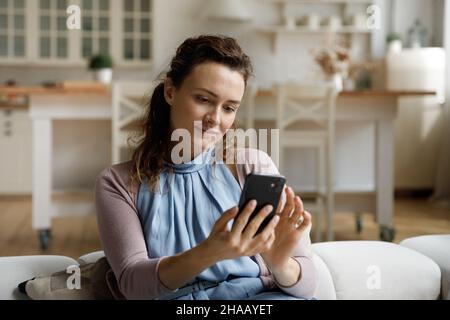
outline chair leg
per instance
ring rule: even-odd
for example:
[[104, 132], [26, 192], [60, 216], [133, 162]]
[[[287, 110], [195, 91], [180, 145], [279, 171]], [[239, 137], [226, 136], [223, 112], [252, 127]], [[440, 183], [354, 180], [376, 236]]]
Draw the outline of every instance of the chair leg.
[[327, 201], [327, 241], [333, 241], [334, 239], [334, 229], [333, 222], [334, 206], [332, 198], [331, 201]]
[[322, 220], [324, 209], [323, 203], [322, 199], [319, 198], [316, 202], [317, 202], [315, 215], [316, 219], [315, 224], [316, 224], [315, 233], [315, 242], [320, 242], [322, 239]]
[[363, 228], [363, 223], [362, 214], [360, 212], [356, 212], [355, 215], [355, 225], [356, 231], [359, 235], [362, 232]]

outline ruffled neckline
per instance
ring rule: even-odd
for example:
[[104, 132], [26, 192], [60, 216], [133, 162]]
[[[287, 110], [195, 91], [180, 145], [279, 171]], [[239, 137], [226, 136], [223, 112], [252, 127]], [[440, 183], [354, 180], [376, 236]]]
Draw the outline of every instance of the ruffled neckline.
[[171, 168], [174, 173], [183, 174], [195, 172], [202, 170], [204, 167], [213, 162], [215, 154], [215, 150], [214, 145], [198, 155], [193, 159], [191, 161], [179, 164], [175, 164], [171, 163], [165, 161], [164, 163], [165, 167]]

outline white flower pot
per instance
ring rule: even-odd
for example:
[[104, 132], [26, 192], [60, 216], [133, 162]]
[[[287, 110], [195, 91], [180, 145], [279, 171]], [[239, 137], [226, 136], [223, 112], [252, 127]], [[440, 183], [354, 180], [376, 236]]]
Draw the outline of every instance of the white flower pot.
[[110, 69], [101, 69], [94, 71], [94, 80], [100, 82], [104, 84], [111, 84], [112, 80], [112, 69], [108, 68]]
[[390, 42], [389, 41], [388, 48], [388, 52], [391, 53], [400, 53], [402, 50], [402, 42], [399, 40], [394, 40]]

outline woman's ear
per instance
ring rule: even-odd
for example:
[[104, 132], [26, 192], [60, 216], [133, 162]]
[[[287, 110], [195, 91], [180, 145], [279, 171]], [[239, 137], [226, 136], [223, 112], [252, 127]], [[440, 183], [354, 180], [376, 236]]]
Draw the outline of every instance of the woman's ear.
[[166, 78], [164, 82], [164, 96], [167, 103], [171, 106], [173, 105], [173, 100], [174, 88], [172, 80], [170, 78]]

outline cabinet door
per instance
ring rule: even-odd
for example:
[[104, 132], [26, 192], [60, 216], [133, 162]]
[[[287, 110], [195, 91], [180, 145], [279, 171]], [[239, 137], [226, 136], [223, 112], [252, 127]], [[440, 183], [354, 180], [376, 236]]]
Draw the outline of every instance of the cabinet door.
[[[25, 62], [38, 65], [75, 66], [86, 66], [86, 62], [91, 56], [99, 53], [110, 54], [114, 59], [116, 66], [126, 67], [131, 66], [148, 66], [153, 60], [153, 0], [147, 0], [15, 0], [0, 0], [0, 63], [21, 64]], [[69, 5], [79, 5], [81, 10], [81, 30], [67, 30], [67, 9]]]
[[27, 54], [26, 51], [26, 19], [25, 0], [0, 0], [0, 59], [8, 61], [20, 61], [25, 59]]
[[31, 193], [31, 170], [32, 166], [31, 159], [31, 145], [32, 141], [31, 130], [31, 122], [27, 110], [4, 109], [0, 109], [0, 193], [5, 194], [26, 194]]
[[66, 24], [67, 17], [66, 16], [66, 11], [68, 4], [68, 0], [39, 0], [39, 20], [38, 55], [38, 59], [42, 61], [50, 60], [67, 60], [69, 56], [69, 41], [68, 32]]
[[120, 59], [124, 64], [143, 63], [151, 61], [152, 57], [152, 0], [123, 0], [122, 17], [122, 53]]
[[111, 46], [110, 42], [111, 36], [111, 31], [110, 0], [82, 0], [81, 4], [82, 16], [82, 41], [81, 56], [86, 59], [91, 57], [92, 55], [100, 53], [103, 54], [111, 54]]

